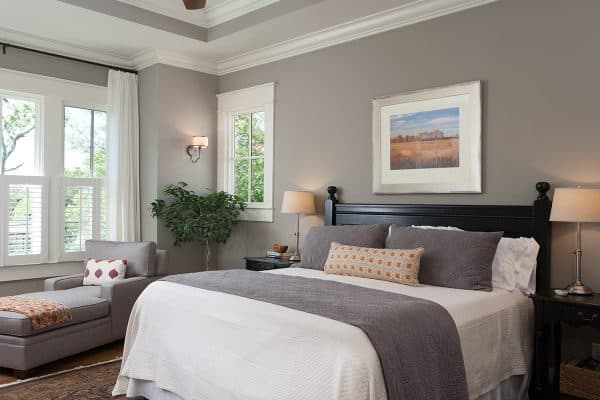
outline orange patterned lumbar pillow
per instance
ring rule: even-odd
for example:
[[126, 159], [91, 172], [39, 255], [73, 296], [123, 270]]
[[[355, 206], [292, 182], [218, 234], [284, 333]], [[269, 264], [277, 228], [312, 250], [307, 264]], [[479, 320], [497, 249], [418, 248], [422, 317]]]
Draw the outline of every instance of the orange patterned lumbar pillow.
[[405, 250], [401, 249], [391, 249], [369, 248], [345, 245], [336, 242], [332, 242], [327, 260], [324, 269], [326, 273], [334, 274], [355, 276], [383, 280], [415, 286], [419, 284], [418, 277], [421, 257], [423, 253], [424, 249], [420, 248]]
[[83, 285], [100, 285], [118, 280], [125, 279], [127, 260], [121, 259], [111, 260], [93, 259], [89, 259], [86, 264], [84, 271], [84, 276]]

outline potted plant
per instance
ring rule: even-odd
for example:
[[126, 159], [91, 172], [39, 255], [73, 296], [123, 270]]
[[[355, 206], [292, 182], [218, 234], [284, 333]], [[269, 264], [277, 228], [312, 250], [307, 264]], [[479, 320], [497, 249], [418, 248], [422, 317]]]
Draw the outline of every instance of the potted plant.
[[185, 187], [189, 186], [183, 181], [175, 185], [169, 185], [164, 188], [165, 199], [157, 199], [150, 204], [153, 217], [164, 219], [166, 226], [175, 237], [174, 245], [178, 246], [196, 241], [202, 242], [206, 247], [206, 269], [209, 269], [211, 256], [210, 245], [215, 243], [220, 244], [225, 244], [231, 235], [233, 227], [237, 224], [240, 215], [247, 204], [236, 196], [222, 191], [200, 195]]

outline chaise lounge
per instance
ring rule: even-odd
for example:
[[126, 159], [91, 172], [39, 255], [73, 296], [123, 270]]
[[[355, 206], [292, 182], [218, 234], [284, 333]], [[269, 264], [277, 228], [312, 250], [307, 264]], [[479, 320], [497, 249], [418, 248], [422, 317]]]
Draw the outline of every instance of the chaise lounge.
[[86, 242], [86, 258], [106, 259], [127, 258], [126, 278], [99, 286], [83, 286], [83, 274], [72, 275], [47, 279], [44, 283], [44, 291], [26, 294], [27, 297], [52, 301], [67, 306], [71, 313], [71, 319], [60, 324], [33, 332], [31, 321], [27, 316], [15, 312], [0, 311], [0, 367], [13, 369], [17, 377], [26, 377], [35, 367], [124, 338], [130, 313], [135, 302], [140, 294], [150, 283], [167, 274], [168, 254], [166, 250], [157, 250], [155, 242], [127, 243], [90, 240]]

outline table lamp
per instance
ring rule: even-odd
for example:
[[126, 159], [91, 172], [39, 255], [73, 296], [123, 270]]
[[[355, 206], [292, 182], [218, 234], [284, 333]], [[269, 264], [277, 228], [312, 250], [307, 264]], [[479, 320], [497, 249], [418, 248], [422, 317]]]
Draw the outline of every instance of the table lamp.
[[581, 260], [582, 256], [581, 241], [581, 222], [600, 222], [600, 188], [586, 188], [578, 187], [576, 188], [559, 188], [555, 189], [550, 218], [550, 221], [573, 222], [577, 223], [576, 248], [574, 253], [576, 256], [576, 280], [568, 289], [568, 294], [585, 295], [593, 294], [592, 290], [583, 284], [581, 274]]
[[299, 231], [300, 227], [300, 214], [315, 214], [315, 207], [314, 196], [311, 192], [299, 191], [285, 191], [283, 197], [281, 213], [286, 214], [297, 214], [297, 228], [295, 233], [296, 239], [296, 246], [294, 254], [290, 257], [290, 261], [300, 261], [299, 248], [299, 239], [300, 235]]

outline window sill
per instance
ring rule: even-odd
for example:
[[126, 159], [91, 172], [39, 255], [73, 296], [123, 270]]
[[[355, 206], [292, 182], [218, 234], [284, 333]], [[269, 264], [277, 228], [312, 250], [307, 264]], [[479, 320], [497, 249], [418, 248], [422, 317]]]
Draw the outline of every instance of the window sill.
[[33, 265], [11, 266], [0, 267], [0, 282], [5, 282], [38, 279], [42, 279], [51, 277], [75, 274], [83, 272], [83, 267], [82, 262], [62, 262], [58, 263], [40, 264]]
[[273, 222], [273, 208], [246, 208], [242, 213], [240, 217], [241, 222], [242, 221], [267, 222]]

